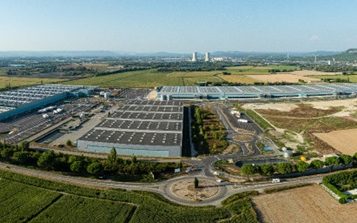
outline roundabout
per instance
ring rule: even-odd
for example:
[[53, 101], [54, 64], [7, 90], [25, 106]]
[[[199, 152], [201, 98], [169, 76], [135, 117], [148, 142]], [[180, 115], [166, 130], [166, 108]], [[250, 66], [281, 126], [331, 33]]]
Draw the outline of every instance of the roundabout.
[[204, 205], [211, 204], [216, 202], [219, 203], [225, 196], [227, 192], [226, 186], [220, 184], [216, 182], [214, 178], [209, 178], [201, 176], [196, 176], [198, 180], [198, 187], [194, 186], [195, 176], [188, 176], [184, 177], [170, 181], [166, 184], [164, 189], [166, 197], [169, 199], [184, 205]]

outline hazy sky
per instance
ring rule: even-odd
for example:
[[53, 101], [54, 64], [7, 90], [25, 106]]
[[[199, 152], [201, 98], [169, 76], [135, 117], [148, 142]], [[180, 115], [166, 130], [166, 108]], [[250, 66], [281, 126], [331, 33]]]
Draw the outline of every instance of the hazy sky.
[[250, 51], [302, 51], [325, 50], [343, 50], [357, 46], [357, 0], [96, 0], [0, 0], [0, 51], [17, 50], [101, 50], [147, 52], [163, 51], [180, 52], [229, 50]]

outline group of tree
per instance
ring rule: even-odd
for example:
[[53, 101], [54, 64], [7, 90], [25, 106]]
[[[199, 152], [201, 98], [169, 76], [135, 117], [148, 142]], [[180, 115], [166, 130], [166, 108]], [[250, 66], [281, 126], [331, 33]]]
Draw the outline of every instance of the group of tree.
[[113, 148], [107, 159], [103, 159], [81, 156], [69, 155], [61, 153], [56, 153], [51, 150], [44, 151], [44, 152], [29, 150], [27, 144], [21, 144], [16, 146], [12, 146], [0, 143], [0, 160], [18, 165], [29, 166], [41, 169], [59, 171], [72, 173], [77, 175], [88, 176], [100, 176], [117, 178], [131, 180], [153, 180], [153, 178], [161, 178], [166, 174], [173, 173], [175, 169], [181, 167], [181, 163], [163, 163], [138, 160], [135, 156], [130, 159], [123, 159], [118, 156], [115, 148]]
[[347, 200], [352, 200], [357, 199], [357, 195], [350, 194], [344, 192], [357, 188], [357, 171], [347, 171], [345, 172], [341, 172], [327, 176], [326, 175], [323, 179], [323, 184], [333, 192], [339, 196], [339, 202], [341, 203], [345, 203], [349, 201]]
[[268, 163], [259, 165], [249, 164], [245, 164], [239, 169], [243, 175], [248, 175], [260, 174], [265, 176], [269, 176], [279, 174], [283, 174], [281, 175], [288, 174], [297, 172], [299, 173], [303, 173], [309, 169], [319, 169], [325, 167], [331, 167], [341, 165], [351, 165], [357, 166], [357, 152], [354, 156], [344, 155], [329, 157], [325, 159], [325, 161], [318, 160], [314, 160], [309, 163], [302, 161], [298, 161], [295, 163], [288, 162], [274, 163]]
[[226, 132], [224, 128], [220, 122], [216, 119], [214, 114], [209, 111], [205, 109], [201, 109], [199, 106], [194, 106], [193, 111], [194, 121], [192, 125], [192, 136], [193, 142], [197, 151], [202, 154], [213, 154], [218, 153], [228, 145], [226, 138]]

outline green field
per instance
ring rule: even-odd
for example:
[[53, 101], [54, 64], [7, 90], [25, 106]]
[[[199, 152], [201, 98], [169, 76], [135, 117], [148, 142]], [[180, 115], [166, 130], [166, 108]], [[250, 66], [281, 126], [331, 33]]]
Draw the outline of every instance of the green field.
[[207, 223], [220, 221], [225, 222], [257, 222], [257, 217], [251, 203], [249, 196], [237, 197], [228, 199], [222, 203], [223, 206], [218, 208], [210, 206], [204, 207], [191, 207], [174, 204], [168, 201], [159, 195], [145, 192], [118, 190], [101, 190], [81, 187], [38, 179], [4, 171], [0, 171], [0, 222], [74, 222], [78, 223], [85, 222], [122, 222], [141, 223], [152, 222], [193, 223], [198, 222], [203, 223]]
[[45, 189], [35, 188], [19, 183], [2, 179], [0, 182], [1, 191], [0, 189], [0, 222], [24, 222], [29, 220], [33, 218], [33, 216], [40, 212], [57, 199], [61, 196], [59, 193], [43, 190]]
[[151, 88], [166, 85], [172, 86], [177, 85], [186, 85], [184, 86], [194, 85], [198, 82], [205, 82], [220, 83], [225, 81], [229, 81], [229, 75], [223, 75], [223, 72], [228, 72], [232, 75], [242, 75], [241, 79], [235, 78], [235, 83], [254, 83], [254, 80], [243, 75], [254, 74], [269, 74], [269, 70], [274, 69], [296, 69], [296, 67], [290, 66], [266, 66], [262, 67], [242, 66], [240, 67], [229, 67], [224, 71], [203, 71], [181, 72], [161, 72], [154, 70], [133, 71], [103, 76], [90, 77], [66, 82], [68, 84], [87, 85], [91, 85], [103, 87], [114, 87], [125, 88], [129, 87], [146, 88]]
[[321, 79], [341, 79], [345, 80], [349, 79], [349, 81], [353, 83], [357, 83], [357, 75], [325, 75], [321, 76], [315, 76], [313, 77], [317, 77]]
[[36, 222], [40, 223], [47, 222], [49, 223], [54, 222], [61, 222], [65, 223], [73, 221], [75, 219], [76, 222], [127, 222], [127, 219], [130, 219], [131, 214], [135, 211], [135, 206], [111, 201], [105, 200], [86, 198], [70, 195], [65, 195], [60, 199], [38, 215], [32, 222]]
[[68, 84], [89, 85], [93, 85], [103, 87], [116, 87], [125, 88], [129, 87], [144, 88], [150, 88], [158, 86], [169, 85], [193, 85], [197, 82], [204, 82], [208, 81], [213, 82], [222, 82], [223, 80], [217, 76], [223, 72], [218, 71], [196, 72], [159, 72], [155, 70], [146, 70], [142, 71], [133, 71], [103, 76], [90, 77], [82, 79], [65, 82]]
[[93, 199], [70, 195], [64, 195], [55, 191], [51, 191], [8, 180], [2, 179], [0, 182], [1, 189], [0, 194], [0, 222], [26, 222], [31, 220], [31, 222], [70, 222], [74, 219], [78, 222], [125, 222], [126, 220], [135, 209], [134, 205], [120, 203], [97, 199]]
[[243, 66], [229, 67], [227, 68], [227, 72], [231, 73], [233, 75], [257, 75], [261, 74], [264, 75], [272, 73], [270, 72], [271, 70], [290, 71], [296, 70], [299, 68], [295, 66], [283, 65], [273, 65], [271, 66]]
[[63, 81], [63, 79], [59, 79], [41, 78], [36, 78], [20, 77], [0, 76], [0, 89], [3, 88], [10, 86], [13, 87], [25, 86], [39, 84], [53, 83], [57, 83]]
[[0, 76], [7, 75], [6, 71], [7, 73], [7, 69], [3, 68], [0, 68]]

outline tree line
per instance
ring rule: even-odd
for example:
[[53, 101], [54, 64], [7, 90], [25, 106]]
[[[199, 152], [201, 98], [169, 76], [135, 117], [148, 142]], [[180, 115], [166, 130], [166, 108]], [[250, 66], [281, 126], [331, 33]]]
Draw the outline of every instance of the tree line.
[[115, 148], [113, 148], [106, 159], [93, 158], [89, 157], [63, 154], [64, 153], [56, 153], [52, 150], [48, 150], [43, 152], [31, 150], [28, 149], [28, 143], [22, 143], [16, 146], [0, 143], [0, 160], [6, 162], [29, 167], [33, 167], [45, 170], [61, 171], [83, 176], [106, 177], [123, 180], [130, 180], [151, 181], [165, 177], [165, 175], [173, 173], [176, 168], [182, 167], [182, 163], [162, 163], [139, 160], [134, 156], [130, 159], [123, 159], [118, 156]]
[[258, 174], [266, 176], [278, 175], [281, 174], [281, 175], [293, 173], [303, 173], [310, 169], [319, 169], [325, 167], [331, 167], [341, 165], [348, 165], [353, 164], [353, 166], [357, 166], [357, 152], [354, 156], [346, 155], [345, 154], [338, 156], [329, 157], [325, 159], [325, 161], [318, 160], [314, 160], [310, 163], [305, 162], [303, 161], [299, 161], [295, 163], [285, 162], [278, 163], [272, 164], [274, 163], [268, 163], [259, 165], [249, 164], [245, 164], [239, 169], [243, 175], [251, 175]]

